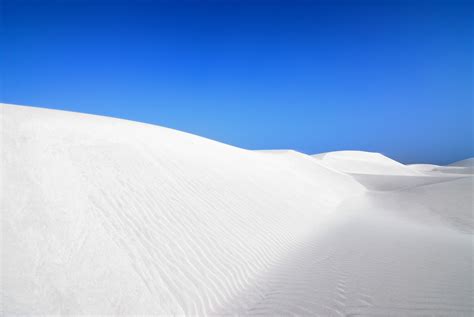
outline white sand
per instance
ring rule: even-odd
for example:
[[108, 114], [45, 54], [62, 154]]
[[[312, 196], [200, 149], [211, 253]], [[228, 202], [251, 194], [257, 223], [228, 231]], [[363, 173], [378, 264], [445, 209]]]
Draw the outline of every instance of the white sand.
[[450, 166], [467, 167], [474, 167], [474, 158], [470, 158], [456, 162], [450, 164]]
[[[415, 170], [420, 172], [427, 173], [427, 175], [435, 175], [435, 173], [440, 174], [457, 174], [474, 175], [474, 166], [470, 165], [474, 161], [470, 160], [466, 160], [454, 163], [447, 166], [441, 166], [429, 164], [413, 164], [408, 166]], [[459, 163], [461, 165], [454, 165]]]
[[321, 164], [328, 166], [347, 173], [351, 173], [393, 175], [419, 175], [420, 173], [415, 170], [378, 153], [365, 152], [359, 151], [339, 151], [335, 152], [325, 153], [314, 155], [312, 156], [319, 160]]
[[[353, 151], [327, 153], [314, 157], [292, 151], [248, 151], [171, 129], [123, 120], [75, 113], [8, 105], [1, 105], [2, 155], [1, 178], [2, 198], [1, 219], [2, 293], [3, 315], [171, 315], [237, 314], [331, 316], [471, 316], [473, 312], [473, 258], [472, 233], [473, 176], [467, 173], [445, 173], [401, 164], [379, 154]], [[471, 168], [458, 164], [450, 168]]]

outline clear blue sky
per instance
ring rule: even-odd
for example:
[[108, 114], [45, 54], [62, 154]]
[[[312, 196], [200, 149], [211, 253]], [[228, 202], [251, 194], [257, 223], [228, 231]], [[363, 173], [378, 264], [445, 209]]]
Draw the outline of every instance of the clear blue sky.
[[277, 1], [155, 1], [3, 0], [0, 68], [3, 76], [2, 102], [12, 103], [92, 113], [152, 123], [186, 131], [247, 149], [290, 148], [307, 153], [349, 149], [378, 151], [406, 163], [419, 162], [447, 163], [474, 155], [472, 77], [473, 5], [471, 1]]

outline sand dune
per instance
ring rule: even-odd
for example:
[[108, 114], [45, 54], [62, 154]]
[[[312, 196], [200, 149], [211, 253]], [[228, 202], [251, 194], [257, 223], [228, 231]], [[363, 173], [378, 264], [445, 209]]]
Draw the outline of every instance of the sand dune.
[[442, 173], [445, 174], [461, 174], [470, 175], [474, 174], [474, 166], [468, 166], [468, 159], [467, 162], [461, 164], [466, 164], [466, 166], [461, 165], [457, 166], [452, 164], [447, 166], [441, 166], [429, 164], [414, 164], [408, 166], [415, 170], [420, 172], [427, 173], [427, 175], [434, 175]]
[[370, 174], [395, 175], [419, 175], [419, 172], [389, 158], [379, 153], [375, 153], [358, 151], [338, 151], [336, 152], [325, 153], [313, 155], [322, 164], [347, 173]]
[[2, 310], [4, 315], [213, 315], [232, 314], [236, 315], [377, 316], [471, 316], [473, 312], [472, 223], [473, 176], [468, 174], [444, 174], [401, 164], [379, 154], [353, 151], [326, 153], [315, 157], [292, 151], [249, 151], [174, 130], [136, 122], [83, 114], [10, 105], [1, 105], [2, 143]]
[[474, 158], [470, 158], [456, 162], [450, 164], [450, 166], [465, 167], [473, 167], [474, 165]]

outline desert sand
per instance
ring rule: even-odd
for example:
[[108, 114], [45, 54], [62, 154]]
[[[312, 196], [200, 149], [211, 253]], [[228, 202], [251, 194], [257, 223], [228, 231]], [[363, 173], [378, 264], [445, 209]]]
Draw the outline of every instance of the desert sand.
[[78, 113], [1, 104], [1, 269], [2, 314], [6, 316], [27, 315], [155, 315], [222, 315], [381, 316], [473, 316], [473, 158], [445, 166], [425, 164], [404, 165], [381, 154], [356, 151], [331, 152], [312, 156], [292, 151], [249, 151], [168, 128], [124, 120]]

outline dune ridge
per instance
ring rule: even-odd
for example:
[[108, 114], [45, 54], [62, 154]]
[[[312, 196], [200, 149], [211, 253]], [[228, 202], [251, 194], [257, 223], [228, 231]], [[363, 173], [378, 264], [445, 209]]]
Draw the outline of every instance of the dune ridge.
[[355, 151], [334, 152], [311, 156], [293, 151], [249, 151], [172, 129], [124, 120], [69, 112], [1, 104], [2, 140], [2, 310], [4, 315], [141, 315], [282, 315], [343, 316], [366, 315], [430, 315], [471, 316], [473, 311], [472, 260], [472, 202], [473, 176], [468, 173], [445, 173], [401, 164], [380, 154]]

